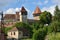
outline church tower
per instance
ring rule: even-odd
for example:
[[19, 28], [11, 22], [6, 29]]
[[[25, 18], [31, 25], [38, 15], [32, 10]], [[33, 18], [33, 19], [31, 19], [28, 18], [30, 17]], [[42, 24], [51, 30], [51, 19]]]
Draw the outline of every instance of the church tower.
[[41, 13], [41, 11], [39, 7], [37, 6], [33, 14], [34, 20], [40, 20], [39, 17]]
[[20, 17], [20, 22], [22, 22], [26, 23], [27, 21], [27, 12], [25, 8], [23, 7], [21, 8]]

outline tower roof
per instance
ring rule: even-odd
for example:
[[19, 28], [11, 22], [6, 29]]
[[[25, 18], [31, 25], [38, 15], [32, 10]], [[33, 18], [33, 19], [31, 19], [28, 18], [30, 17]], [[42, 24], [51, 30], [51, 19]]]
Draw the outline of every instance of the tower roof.
[[37, 6], [33, 14], [41, 14], [41, 11], [39, 7]]
[[25, 8], [22, 6], [21, 11], [22, 12], [27, 12]]

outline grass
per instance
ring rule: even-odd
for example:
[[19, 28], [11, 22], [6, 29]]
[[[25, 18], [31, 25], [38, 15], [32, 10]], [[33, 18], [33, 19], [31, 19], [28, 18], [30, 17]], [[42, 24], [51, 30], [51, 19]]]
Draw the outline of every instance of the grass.
[[53, 33], [50, 33], [48, 36], [48, 40], [60, 40], [60, 32], [55, 33], [57, 34]]

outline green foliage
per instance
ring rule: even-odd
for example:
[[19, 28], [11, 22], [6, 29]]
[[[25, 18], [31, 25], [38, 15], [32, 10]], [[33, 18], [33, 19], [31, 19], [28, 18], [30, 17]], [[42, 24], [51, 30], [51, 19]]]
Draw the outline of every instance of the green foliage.
[[44, 24], [49, 24], [52, 20], [52, 16], [50, 12], [44, 11], [40, 16], [40, 22]]
[[57, 5], [55, 8], [54, 15], [54, 16], [53, 20], [55, 21], [57, 21], [55, 20], [60, 21], [60, 10]]
[[8, 31], [14, 27], [8, 27], [6, 28], [5, 29], [5, 30], [6, 35]]
[[49, 29], [53, 32], [57, 32], [60, 31], [60, 22], [56, 21], [52, 22]]
[[34, 22], [32, 25], [33, 29], [34, 29], [38, 30], [39, 28], [39, 23], [38, 22]]
[[20, 22], [17, 22], [14, 26], [19, 28], [23, 28], [27, 29], [30, 33], [30, 36], [32, 36], [33, 32], [32, 30], [34, 29], [28, 24]]
[[34, 22], [31, 26], [33, 28], [33, 32], [35, 32], [39, 29], [44, 27], [44, 24], [38, 22]]
[[44, 40], [47, 33], [46, 28], [42, 28], [44, 29], [40, 29], [36, 31], [33, 35], [33, 38], [31, 39], [36, 40]]
[[48, 34], [48, 38], [46, 39], [51, 40], [60, 40], [60, 32], [56, 33], [57, 34], [52, 33]]

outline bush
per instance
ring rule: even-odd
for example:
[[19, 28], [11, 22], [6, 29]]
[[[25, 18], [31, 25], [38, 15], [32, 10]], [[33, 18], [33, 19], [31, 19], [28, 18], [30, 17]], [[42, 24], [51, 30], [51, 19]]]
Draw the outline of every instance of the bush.
[[22, 22], [17, 22], [14, 26], [18, 28], [24, 28], [28, 30], [30, 34], [30, 37], [32, 37], [33, 31], [32, 32], [33, 29], [30, 25]]
[[6, 28], [5, 29], [5, 33], [8, 34], [6, 33], [14, 27], [8, 27]]
[[53, 32], [57, 33], [55, 32], [60, 32], [60, 22], [56, 21], [54, 21], [49, 25], [48, 30], [49, 33]]
[[44, 40], [47, 33], [45, 27], [44, 29], [40, 29], [33, 34], [33, 38], [31, 39], [36, 40]]
[[50, 33], [48, 36], [48, 40], [60, 40], [60, 33], [55, 33], [57, 34], [53, 33]]

